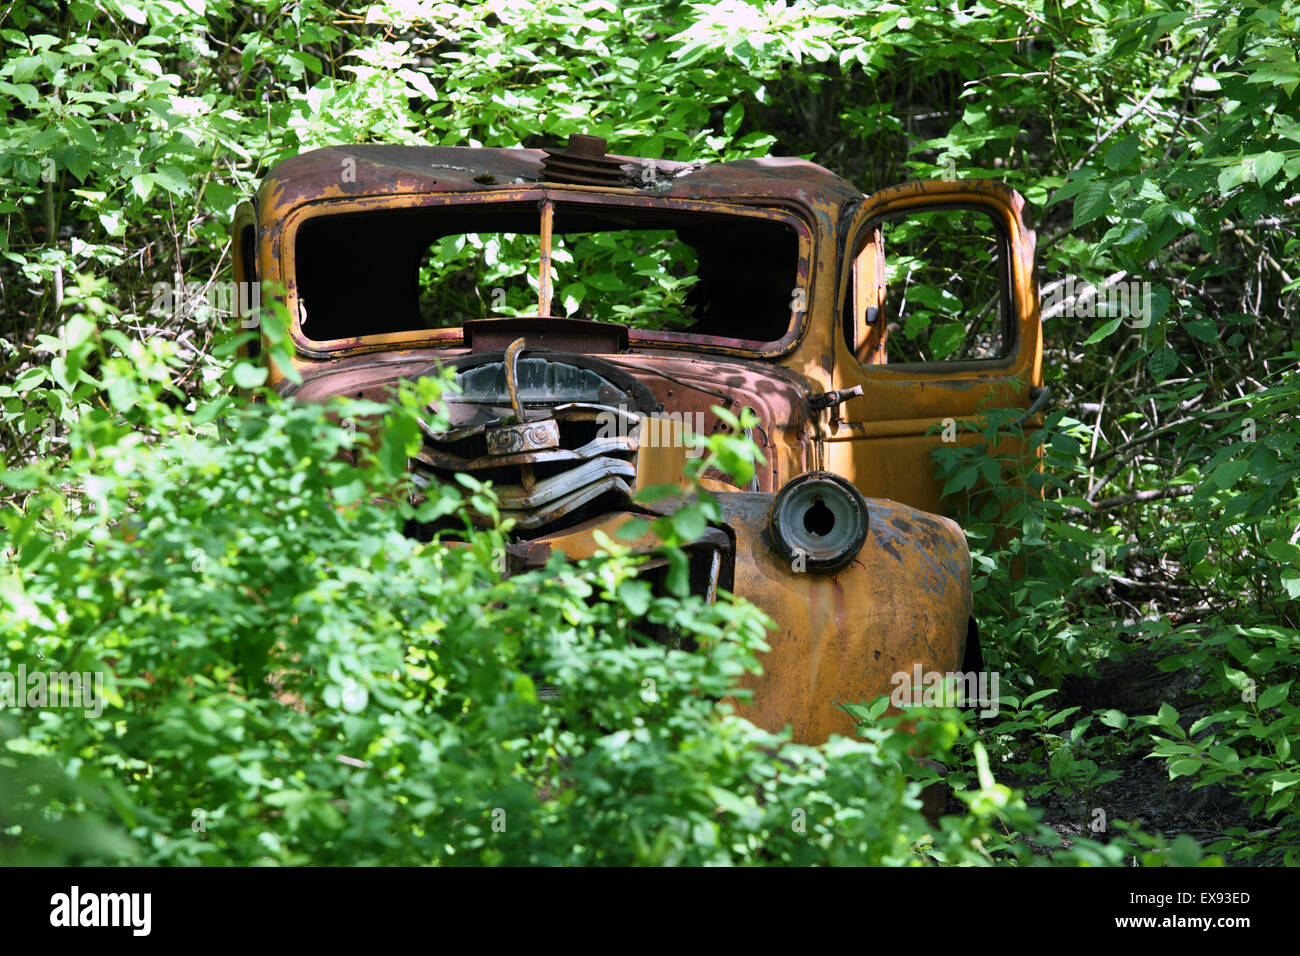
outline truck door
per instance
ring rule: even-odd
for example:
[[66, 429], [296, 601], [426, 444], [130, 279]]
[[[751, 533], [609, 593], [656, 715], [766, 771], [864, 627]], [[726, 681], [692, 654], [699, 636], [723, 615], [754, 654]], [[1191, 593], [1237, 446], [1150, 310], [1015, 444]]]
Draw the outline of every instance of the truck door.
[[[822, 413], [825, 467], [852, 480], [865, 495], [888, 498], [933, 512], [944, 512], [932, 452], [942, 441], [962, 440], [955, 423], [991, 408], [1034, 408], [1042, 400], [1042, 338], [1034, 263], [1035, 240], [1022, 219], [1024, 200], [1017, 192], [994, 180], [920, 181], [886, 189], [869, 197], [848, 221], [843, 237], [845, 257], [840, 277], [835, 389], [861, 386], [863, 394]], [[1016, 449], [1005, 444], [998, 449], [1003, 455]]]

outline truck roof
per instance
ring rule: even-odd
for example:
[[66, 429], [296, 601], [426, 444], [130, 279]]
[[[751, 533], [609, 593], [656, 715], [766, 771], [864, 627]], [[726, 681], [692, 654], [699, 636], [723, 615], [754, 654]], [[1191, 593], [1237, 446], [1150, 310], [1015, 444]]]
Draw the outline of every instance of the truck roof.
[[[489, 192], [495, 189], [531, 185], [599, 185], [659, 198], [723, 201], [762, 199], [795, 202], [835, 215], [864, 197], [859, 189], [822, 166], [799, 158], [768, 157], [719, 163], [691, 163], [613, 155], [519, 148], [376, 145], [340, 145], [309, 151], [281, 161], [268, 172], [259, 191], [258, 204], [263, 217], [276, 215], [304, 202], [332, 198], [452, 192]], [[556, 179], [557, 156], [569, 172], [588, 161], [598, 182]]]

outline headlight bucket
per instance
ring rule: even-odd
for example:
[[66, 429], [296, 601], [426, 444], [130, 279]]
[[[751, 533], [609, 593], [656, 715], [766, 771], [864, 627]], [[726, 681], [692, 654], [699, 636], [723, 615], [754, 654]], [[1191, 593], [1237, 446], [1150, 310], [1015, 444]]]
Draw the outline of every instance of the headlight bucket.
[[791, 562], [794, 569], [826, 573], [837, 571], [854, 559], [865, 541], [869, 526], [868, 508], [862, 494], [843, 477], [827, 471], [812, 471], [791, 479], [777, 493], [768, 512], [767, 530], [770, 541], [775, 550]]

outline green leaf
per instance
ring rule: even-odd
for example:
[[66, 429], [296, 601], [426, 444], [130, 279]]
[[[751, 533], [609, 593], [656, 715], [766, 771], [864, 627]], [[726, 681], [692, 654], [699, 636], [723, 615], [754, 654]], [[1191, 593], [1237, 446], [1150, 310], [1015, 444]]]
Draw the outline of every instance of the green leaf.
[[682, 489], [679, 485], [667, 484], [647, 486], [640, 489], [634, 499], [640, 503], [651, 504], [682, 493]]
[[1270, 792], [1275, 793], [1293, 786], [1300, 782], [1300, 773], [1291, 772], [1273, 775], [1270, 784]]
[[1295, 565], [1300, 564], [1300, 547], [1287, 541], [1279, 539], [1275, 539], [1265, 544], [1265, 551], [1268, 556], [1281, 563]]
[[1139, 137], [1135, 134], [1131, 134], [1107, 150], [1105, 154], [1104, 161], [1107, 167], [1113, 170], [1119, 170], [1128, 166], [1138, 154], [1140, 143]]
[[727, 110], [723, 117], [723, 127], [724, 133], [728, 136], [734, 136], [740, 125], [744, 116], [744, 108], [742, 103], [738, 101]]
[[94, 334], [95, 326], [85, 315], [78, 314], [72, 316], [66, 324], [63, 338], [65, 346], [70, 350], [74, 349], [86, 342]]
[[109, 236], [120, 237], [125, 234], [126, 222], [121, 208], [101, 212], [97, 215], [101, 224]]
[[1170, 861], [1172, 865], [1180, 867], [1194, 867], [1200, 861], [1202, 853], [1200, 846], [1195, 839], [1183, 833], [1175, 839], [1170, 850]]
[[264, 384], [268, 376], [268, 369], [258, 366], [246, 361], [241, 361], [234, 366], [232, 372], [235, 383], [240, 389], [250, 389], [258, 387]]
[[1111, 202], [1108, 183], [1104, 181], [1089, 181], [1080, 191], [1074, 202], [1073, 211], [1073, 226], [1077, 228], [1100, 217], [1111, 209]]
[[1047, 203], [1049, 207], [1077, 195], [1091, 181], [1093, 176], [1092, 172], [1088, 171], [1089, 175], [1083, 178], [1072, 179], [1064, 184], [1055, 192]]
[[1250, 173], [1250, 168], [1243, 162], [1234, 162], [1220, 171], [1217, 183], [1221, 196], [1225, 196], [1234, 189], [1240, 186]]
[[1219, 339], [1219, 330], [1212, 320], [1204, 316], [1195, 320], [1183, 323], [1184, 329], [1195, 338], [1206, 343], [1217, 343]]
[[169, 192], [178, 196], [188, 195], [190, 188], [183, 173], [172, 165], [158, 164], [151, 176], [152, 181], [160, 185]]
[[1296, 790], [1288, 788], [1272, 797], [1265, 806], [1265, 815], [1270, 816], [1284, 809], [1291, 804], [1296, 794]]
[[147, 24], [148, 18], [144, 8], [134, 3], [124, 2], [119, 2], [118, 6], [124, 16], [136, 24], [143, 25]]
[[1225, 462], [1217, 467], [1211, 476], [1215, 486], [1221, 489], [1226, 489], [1236, 484], [1236, 482], [1250, 470], [1250, 461], [1238, 459]]
[[1288, 681], [1282, 684], [1275, 685], [1270, 687], [1260, 695], [1257, 701], [1257, 706], [1260, 710], [1276, 706], [1286, 699], [1292, 682]]
[[13, 383], [14, 390], [21, 394], [29, 391], [47, 380], [48, 374], [46, 368], [35, 366], [19, 374]]
[[1105, 725], [1122, 731], [1128, 724], [1128, 716], [1120, 710], [1110, 709], [1101, 714], [1099, 717], [1100, 722]]
[[1157, 383], [1163, 382], [1178, 365], [1178, 353], [1167, 345], [1152, 352], [1148, 358], [1148, 371], [1153, 381]]
[[1084, 341], [1083, 345], [1091, 345], [1101, 341], [1119, 329], [1124, 320], [1120, 317], [1111, 320], [1105, 323]]
[[586, 286], [580, 282], [573, 282], [564, 286], [560, 294], [561, 303], [566, 315], [571, 315], [577, 312], [586, 295]]
[[933, 359], [937, 361], [946, 359], [960, 348], [965, 340], [966, 332], [965, 326], [960, 323], [952, 323], [939, 326], [932, 331], [929, 340], [929, 346]]
[[67, 150], [63, 155], [63, 162], [66, 167], [78, 181], [84, 183], [89, 176], [92, 166], [92, 151], [80, 148]]
[[585, 280], [585, 284], [602, 292], [613, 292], [623, 289], [624, 285], [623, 281], [616, 275], [608, 273], [598, 273], [588, 276]]
[[670, 594], [676, 597], [686, 597], [689, 593], [689, 561], [685, 553], [677, 548], [670, 548], [665, 552], [669, 562], [669, 569], [664, 581]]
[[707, 521], [699, 505], [691, 503], [684, 505], [671, 515], [671, 522], [674, 532], [685, 542], [693, 542], [702, 536], [707, 530]]
[[1176, 728], [1179, 717], [1179, 713], [1176, 709], [1166, 702], [1161, 704], [1157, 714], [1157, 721], [1160, 726], [1169, 729]]
[[1189, 736], [1194, 737], [1212, 725], [1223, 720], [1223, 714], [1210, 714], [1195, 721], [1189, 729]]
[[652, 591], [650, 586], [647, 582], [638, 580], [629, 580], [621, 583], [618, 589], [618, 595], [632, 615], [638, 617], [643, 616], [649, 607], [652, 596]]
[[1253, 177], [1256, 183], [1262, 186], [1271, 180], [1285, 164], [1286, 158], [1282, 153], [1271, 151], [1253, 156]]
[[37, 71], [42, 64], [41, 56], [28, 56], [20, 58], [14, 63], [12, 77], [15, 83], [23, 83], [34, 77]]

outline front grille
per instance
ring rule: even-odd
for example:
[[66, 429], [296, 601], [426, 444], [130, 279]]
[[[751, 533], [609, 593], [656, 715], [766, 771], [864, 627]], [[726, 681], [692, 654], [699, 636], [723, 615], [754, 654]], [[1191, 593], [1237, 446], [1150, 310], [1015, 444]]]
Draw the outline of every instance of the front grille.
[[439, 433], [426, 426], [423, 446], [413, 460], [416, 484], [426, 484], [431, 480], [452, 481], [458, 472], [492, 483], [504, 517], [514, 519], [516, 528], [525, 531], [551, 530], [579, 519], [598, 503], [602, 511], [630, 504], [636, 482], [637, 418], [619, 408], [591, 403], [570, 402], [554, 407], [546, 416], [518, 422], [511, 416], [503, 416]]
[[[613, 511], [637, 510], [652, 518], [672, 507], [670, 498], [646, 506], [633, 506], [641, 425], [645, 416], [659, 411], [648, 388], [621, 370], [593, 357], [555, 352], [521, 358], [523, 339], [517, 339], [504, 351], [462, 359], [455, 394], [449, 393], [444, 414], [450, 424], [439, 429], [422, 420], [423, 444], [411, 461], [414, 481], [424, 487], [465, 475], [491, 483], [504, 517], [515, 521], [503, 574], [544, 567], [552, 557], [552, 544], [547, 535]], [[725, 529], [711, 527], [684, 548], [687, 572], [663, 553], [646, 553], [637, 573], [658, 595], [675, 594], [682, 585], [712, 604], [718, 591], [734, 588], [735, 543]], [[694, 647], [669, 623], [645, 619], [635, 624], [644, 636], [670, 647]], [[422, 541], [449, 528], [419, 525], [407, 530]], [[492, 517], [480, 514], [476, 519], [487, 524]]]
[[558, 530], [595, 515], [629, 506], [635, 488], [640, 412], [646, 411], [648, 390], [631, 378], [595, 359], [550, 352], [521, 359], [525, 340], [518, 339], [504, 352], [467, 362], [455, 378], [459, 392], [448, 396], [446, 414], [451, 426], [440, 430], [423, 421], [424, 441], [411, 463], [416, 484], [426, 486], [435, 481], [453, 481], [458, 473], [492, 484], [504, 517], [512, 520], [517, 534], [528, 536]]

